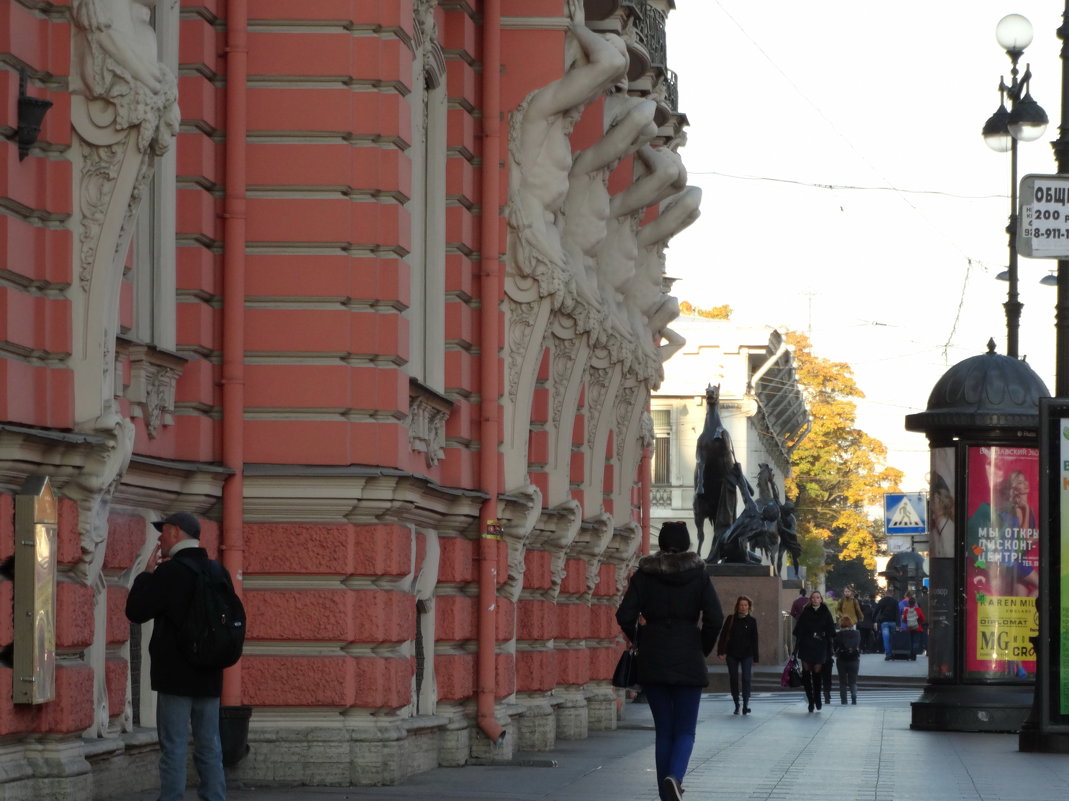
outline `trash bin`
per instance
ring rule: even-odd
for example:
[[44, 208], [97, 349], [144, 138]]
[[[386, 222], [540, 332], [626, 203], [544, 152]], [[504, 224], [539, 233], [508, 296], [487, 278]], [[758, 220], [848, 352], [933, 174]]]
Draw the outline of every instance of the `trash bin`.
[[223, 765], [232, 766], [237, 764], [249, 753], [248, 737], [249, 723], [252, 711], [252, 706], [244, 705], [240, 706], [220, 706], [220, 734]]

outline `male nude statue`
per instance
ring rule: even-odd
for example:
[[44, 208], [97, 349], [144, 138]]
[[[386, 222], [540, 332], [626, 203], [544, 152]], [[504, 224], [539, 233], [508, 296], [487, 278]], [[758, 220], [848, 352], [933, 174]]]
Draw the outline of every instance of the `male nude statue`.
[[559, 301], [570, 282], [570, 273], [562, 250], [560, 214], [569, 188], [569, 178], [573, 163], [569, 134], [584, 108], [615, 83], [627, 69], [626, 49], [619, 37], [602, 37], [582, 25], [573, 25], [571, 33], [585, 57], [585, 62], [575, 64], [562, 77], [530, 95], [515, 112], [510, 147], [511, 156], [509, 222], [516, 234], [518, 248], [515, 263], [518, 270], [539, 280], [541, 296], [556, 295]]

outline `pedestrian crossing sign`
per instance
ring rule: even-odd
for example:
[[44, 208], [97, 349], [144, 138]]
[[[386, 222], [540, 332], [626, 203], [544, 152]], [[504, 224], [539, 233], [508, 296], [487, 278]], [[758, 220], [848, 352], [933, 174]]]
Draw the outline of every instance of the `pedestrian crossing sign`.
[[915, 493], [888, 493], [884, 494], [885, 518], [885, 529], [887, 535], [906, 534], [922, 534], [926, 533], [927, 504], [926, 493], [922, 492]]

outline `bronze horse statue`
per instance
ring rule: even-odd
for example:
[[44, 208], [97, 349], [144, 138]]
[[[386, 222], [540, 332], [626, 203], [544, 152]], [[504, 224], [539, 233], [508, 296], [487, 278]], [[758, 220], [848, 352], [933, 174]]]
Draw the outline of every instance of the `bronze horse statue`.
[[713, 564], [719, 563], [746, 564], [760, 564], [762, 559], [750, 549], [760, 547], [768, 553], [769, 538], [774, 535], [778, 517], [778, 508], [773, 504], [767, 504], [761, 509], [754, 499], [752, 488], [742, 474], [741, 466], [735, 463], [733, 471], [744, 502], [743, 511], [725, 532], [714, 540], [707, 562]]
[[761, 463], [757, 480], [759, 497], [755, 500], [752, 488], [742, 475], [741, 467], [735, 465], [737, 480], [744, 502], [744, 509], [722, 537], [715, 540], [707, 562], [711, 563], [726, 562], [730, 563], [757, 564], [763, 561], [754, 551], [761, 551], [768, 563], [773, 565], [777, 576], [782, 576], [784, 553], [789, 555], [797, 578], [801, 549], [794, 512], [795, 505], [791, 501], [781, 502], [771, 465]]
[[759, 504], [763, 510], [769, 504], [773, 504], [776, 511], [775, 535], [768, 543], [773, 547], [764, 549], [770, 563], [774, 565], [776, 576], [783, 576], [784, 554], [788, 555], [794, 568], [795, 577], [799, 576], [799, 561], [801, 554], [801, 545], [797, 532], [797, 521], [794, 513], [795, 505], [792, 501], [780, 501], [779, 488], [775, 482], [774, 473], [770, 465], [762, 463], [759, 470], [758, 482], [759, 492]]
[[696, 447], [695, 492], [693, 504], [694, 518], [697, 535], [697, 551], [700, 555], [704, 539], [704, 522], [710, 521], [713, 528], [714, 545], [736, 521], [736, 495], [741, 473], [736, 462], [730, 435], [723, 425], [718, 410], [720, 387], [709, 385], [705, 392], [706, 415], [704, 427], [698, 438]]

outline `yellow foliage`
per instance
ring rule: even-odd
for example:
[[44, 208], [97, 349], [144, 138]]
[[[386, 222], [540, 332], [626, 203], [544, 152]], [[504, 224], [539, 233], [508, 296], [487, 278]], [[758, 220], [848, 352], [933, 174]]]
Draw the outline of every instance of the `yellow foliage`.
[[[792, 332], [785, 337], [793, 349], [798, 378], [813, 422], [810, 432], [792, 452], [792, 476], [785, 480], [785, 494], [796, 499], [799, 534], [805, 539], [822, 542], [838, 558], [849, 560], [861, 557], [870, 569], [874, 568], [881, 522], [868, 516], [866, 509], [882, 505], [883, 493], [898, 491], [903, 472], [885, 464], [887, 451], [883, 443], [856, 428], [856, 399], [864, 398], [864, 394], [854, 381], [852, 369], [848, 364], [826, 360], [812, 354], [810, 340], [803, 334]], [[812, 575], [827, 570], [822, 553], [818, 562], [806, 565]]]
[[724, 320], [730, 320], [733, 310], [730, 305], [725, 304], [707, 309], [697, 307], [684, 300], [679, 305], [681, 313], [685, 315], [704, 317], [709, 319]]

